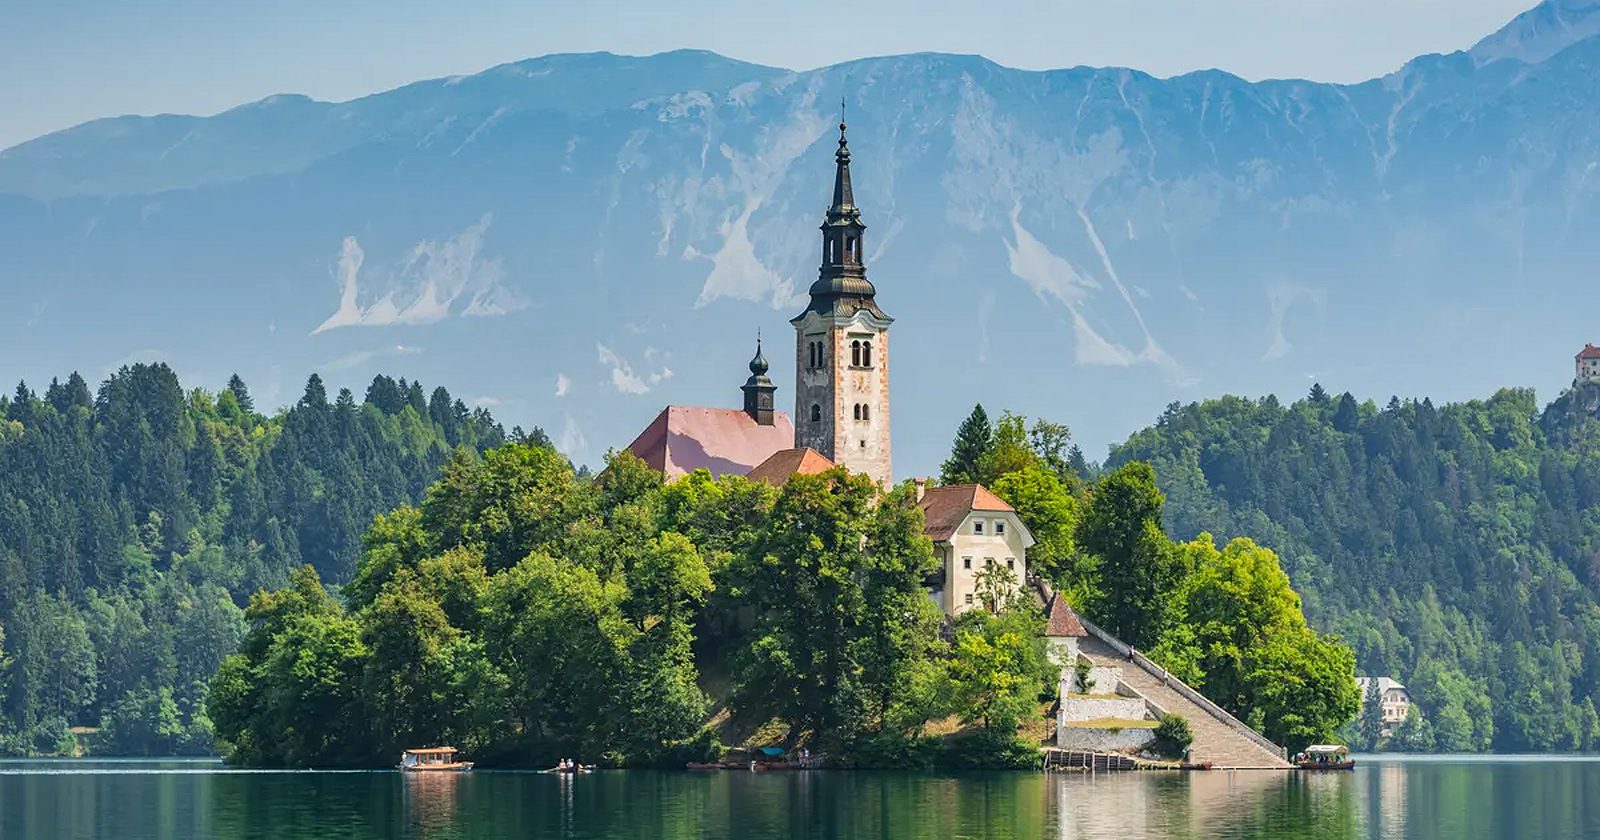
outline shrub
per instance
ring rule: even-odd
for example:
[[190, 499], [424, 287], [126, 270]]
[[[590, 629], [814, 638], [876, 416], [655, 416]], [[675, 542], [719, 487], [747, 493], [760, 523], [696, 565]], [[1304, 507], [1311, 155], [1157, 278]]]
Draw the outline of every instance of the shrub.
[[1161, 716], [1159, 724], [1154, 730], [1155, 739], [1152, 746], [1158, 754], [1174, 759], [1183, 758], [1193, 740], [1193, 735], [1186, 718], [1175, 714], [1166, 714]]
[[866, 733], [855, 739], [837, 755], [829, 754], [829, 765], [857, 769], [928, 769], [934, 764], [941, 747], [940, 739], [934, 736], [910, 735], [890, 730]]
[[942, 745], [936, 761], [938, 767], [948, 769], [1033, 769], [1039, 766], [1041, 755], [1037, 746], [1011, 732], [992, 729], [980, 729], [950, 737]]
[[1085, 694], [1090, 693], [1095, 685], [1095, 681], [1090, 678], [1091, 666], [1089, 662], [1080, 658], [1074, 664], [1074, 672], [1079, 692]]

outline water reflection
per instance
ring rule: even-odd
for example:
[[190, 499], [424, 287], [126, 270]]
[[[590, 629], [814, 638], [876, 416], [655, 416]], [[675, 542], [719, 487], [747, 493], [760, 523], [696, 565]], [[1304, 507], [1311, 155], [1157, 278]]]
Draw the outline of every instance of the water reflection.
[[524, 773], [419, 774], [379, 773], [230, 773], [214, 764], [0, 762], [0, 837], [217, 838], [450, 838], [483, 837], [627, 838], [1061, 838], [1215, 838], [1219, 840], [1391, 838], [1548, 837], [1600, 840], [1600, 762], [1451, 760], [1399, 761], [1368, 759], [1353, 773], [1216, 772], [1185, 774], [977, 774], [952, 777], [888, 773], [604, 772], [578, 777]]

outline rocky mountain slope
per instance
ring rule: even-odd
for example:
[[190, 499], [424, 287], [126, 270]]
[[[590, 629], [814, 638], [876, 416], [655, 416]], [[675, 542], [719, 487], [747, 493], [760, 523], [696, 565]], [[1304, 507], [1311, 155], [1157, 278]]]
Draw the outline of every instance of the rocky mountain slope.
[[[844, 98], [873, 279], [895, 324], [896, 469], [901, 476], [932, 471], [957, 421], [976, 400], [1067, 421], [1094, 455], [1173, 401], [1226, 391], [1303, 393], [1314, 379], [1335, 390], [1459, 397], [1509, 383], [1564, 385], [1571, 351], [1600, 332], [1593, 278], [1600, 263], [1600, 4], [1565, 0], [1537, 6], [1464, 53], [1420, 57], [1389, 76], [1350, 86], [1291, 80], [1252, 83], [1216, 70], [1160, 80], [1127, 68], [1014, 71], [978, 57], [924, 54], [869, 59], [798, 73], [687, 51], [634, 59], [606, 54], [548, 56], [334, 104], [281, 95], [209, 117], [124, 117], [93, 122], [0, 152], [0, 376], [37, 376], [76, 365], [93, 379], [127, 358], [166, 358], [192, 379], [216, 385], [237, 369], [265, 401], [292, 401], [308, 365], [336, 384], [361, 383], [380, 367], [459, 383], [508, 422], [541, 425], [582, 461], [624, 444], [666, 402], [734, 405], [757, 328], [779, 343], [818, 262], [816, 227], [827, 197], [840, 99]], [[781, 402], [793, 377], [777, 364]]]

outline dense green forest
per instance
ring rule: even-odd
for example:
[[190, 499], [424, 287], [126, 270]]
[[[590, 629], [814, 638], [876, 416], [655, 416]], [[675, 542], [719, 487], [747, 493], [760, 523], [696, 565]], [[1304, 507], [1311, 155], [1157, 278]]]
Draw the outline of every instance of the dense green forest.
[[[714, 758], [731, 731], [764, 729], [783, 744], [807, 743], [846, 764], [932, 763], [943, 748], [921, 730], [932, 719], [958, 715], [991, 762], [1034, 764], [1037, 752], [1015, 738], [1054, 683], [1038, 634], [1043, 620], [1036, 607], [973, 613], [942, 636], [939, 613], [923, 589], [934, 560], [909, 484], [885, 498], [868, 478], [839, 471], [793, 478], [781, 490], [734, 475], [715, 479], [702, 471], [668, 484], [631, 454], [614, 455], [599, 477], [585, 478], [547, 444], [513, 443], [476, 458], [464, 453], [448, 463], [420, 507], [400, 506], [374, 523], [353, 577], [335, 598], [310, 567], [297, 572], [289, 588], [257, 595], [246, 610], [251, 624], [238, 654], [225, 660], [209, 695], [219, 740], [235, 762], [272, 766], [392, 765], [402, 748], [446, 740], [488, 764], [536, 766], [570, 755], [611, 764], [674, 765]], [[706, 726], [715, 705], [732, 708], [716, 730]]]
[[204, 685], [245, 633], [242, 606], [254, 590], [287, 584], [291, 571], [305, 564], [332, 578], [348, 578], [363, 534], [377, 513], [419, 498], [453, 450], [481, 451], [504, 442], [505, 433], [484, 410], [470, 410], [441, 387], [426, 393], [420, 383], [377, 376], [360, 402], [346, 389], [330, 399], [320, 378], [312, 375], [299, 402], [270, 416], [258, 413], [245, 384], [235, 376], [221, 392], [185, 391], [167, 366], [142, 364], [118, 370], [93, 392], [77, 373], [37, 394], [24, 383], [0, 402], [0, 753], [70, 753], [79, 746], [69, 727], [98, 728], [90, 749], [114, 753], [201, 752], [213, 748]]
[[[1032, 766], [1060, 670], [1045, 659], [1040, 605], [1008, 569], [993, 565], [979, 575], [980, 607], [947, 621], [926, 593], [938, 569], [910, 481], [888, 491], [843, 469], [792, 478], [781, 488], [701, 471], [668, 484], [629, 453], [614, 455], [599, 476], [584, 477], [546, 443], [529, 442], [453, 457], [419, 506], [402, 506], [380, 517], [368, 532], [353, 576], [334, 593], [311, 567], [297, 571], [289, 587], [256, 595], [248, 606], [249, 631], [212, 683], [209, 707], [221, 745], [235, 762], [272, 766], [390, 765], [403, 747], [448, 740], [489, 764], [536, 766], [564, 756], [628, 765], [674, 765], [713, 758], [727, 744], [807, 746], [837, 764], [860, 766]], [[1065, 427], [1007, 416], [993, 429], [979, 411], [961, 432], [944, 480], [983, 480], [1013, 502], [1040, 540], [1029, 559], [1096, 619], [1164, 659], [1292, 748], [1329, 737], [1355, 714], [1354, 657], [1347, 648], [1309, 628], [1274, 554], [1242, 538], [1220, 549], [1208, 538], [1177, 544], [1160, 532], [1162, 497], [1148, 464], [1129, 465], [1086, 484], [1077, 471]]]
[[[1108, 465], [1150, 462], [1166, 493], [1165, 524], [1171, 534], [1250, 535], [1279, 552], [1315, 626], [1338, 633], [1356, 652], [1361, 673], [1393, 676], [1407, 685], [1422, 714], [1398, 731], [1390, 745], [1407, 749], [1532, 751], [1600, 748], [1600, 723], [1595, 704], [1600, 681], [1600, 423], [1564, 397], [1541, 411], [1531, 390], [1504, 390], [1485, 400], [1436, 407], [1429, 400], [1391, 400], [1383, 407], [1318, 388], [1294, 404], [1231, 397], [1167, 409], [1157, 424], [1112, 450]], [[1349, 733], [1360, 744], [1375, 741], [1377, 726], [1370, 722]]]

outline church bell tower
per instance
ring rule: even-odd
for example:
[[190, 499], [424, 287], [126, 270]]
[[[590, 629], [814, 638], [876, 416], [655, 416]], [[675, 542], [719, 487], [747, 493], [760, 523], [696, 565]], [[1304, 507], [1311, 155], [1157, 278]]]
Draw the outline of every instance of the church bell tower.
[[790, 322], [796, 328], [797, 360], [795, 425], [797, 446], [809, 447], [854, 472], [864, 473], [886, 486], [892, 482], [890, 425], [888, 329], [893, 320], [879, 308], [862, 258], [864, 225], [854, 203], [845, 123], [840, 123], [833, 199], [822, 225], [822, 258], [818, 281], [811, 285], [809, 307]]

